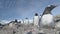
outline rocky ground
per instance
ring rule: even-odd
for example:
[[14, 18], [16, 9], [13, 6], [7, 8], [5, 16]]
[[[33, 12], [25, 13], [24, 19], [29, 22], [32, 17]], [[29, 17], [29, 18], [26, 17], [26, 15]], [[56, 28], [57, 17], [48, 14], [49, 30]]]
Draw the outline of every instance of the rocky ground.
[[[41, 28], [37, 26], [34, 26], [33, 23], [27, 25], [23, 24], [19, 24], [17, 25], [13, 24], [13, 27], [11, 27], [7, 24], [2, 27], [0, 27], [0, 34], [60, 34], [60, 28], [58, 27], [53, 28], [55, 29], [47, 28]], [[60, 21], [59, 21], [55, 23], [58, 25], [60, 22]], [[57, 19], [59, 17], [54, 17]]]
[[59, 31], [56, 29], [52, 29], [40, 28], [36, 26], [30, 25], [22, 25], [17, 28], [17, 26], [13, 27], [14, 28], [9, 28], [9, 26], [5, 26], [1, 29], [0, 30], [0, 34], [59, 34]]

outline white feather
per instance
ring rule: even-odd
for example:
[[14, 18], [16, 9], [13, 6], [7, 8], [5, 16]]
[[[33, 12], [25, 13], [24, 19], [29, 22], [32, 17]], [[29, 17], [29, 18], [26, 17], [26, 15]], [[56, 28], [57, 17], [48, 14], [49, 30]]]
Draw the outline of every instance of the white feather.
[[54, 21], [53, 16], [50, 14], [46, 14], [42, 16], [41, 20], [41, 24], [44, 25], [53, 25]]
[[34, 25], [38, 25], [39, 20], [39, 16], [34, 16]]

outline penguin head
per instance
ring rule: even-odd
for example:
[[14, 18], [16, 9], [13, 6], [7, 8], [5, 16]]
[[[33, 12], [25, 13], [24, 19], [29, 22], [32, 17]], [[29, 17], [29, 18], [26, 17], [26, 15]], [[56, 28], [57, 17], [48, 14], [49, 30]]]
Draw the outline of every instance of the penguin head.
[[35, 16], [38, 16], [38, 13], [35, 13]]
[[57, 5], [48, 5], [45, 9], [46, 11], [50, 11], [54, 9], [56, 6]]
[[24, 19], [29, 19], [27, 17]]
[[51, 11], [56, 7], [58, 6], [56, 5], [48, 5], [45, 9], [42, 15], [47, 14], [51, 14]]

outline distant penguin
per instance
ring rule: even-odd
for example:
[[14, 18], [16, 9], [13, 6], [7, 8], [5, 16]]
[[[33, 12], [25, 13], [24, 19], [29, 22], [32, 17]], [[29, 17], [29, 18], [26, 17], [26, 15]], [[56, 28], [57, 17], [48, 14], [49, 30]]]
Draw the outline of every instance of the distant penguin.
[[26, 16], [24, 24], [26, 25], [29, 24], [29, 21], [27, 17]]
[[54, 5], [48, 5], [50, 6], [46, 7], [41, 17], [41, 20], [40, 25], [44, 26], [53, 27], [54, 27], [54, 20], [53, 16], [51, 12], [56, 6]]
[[38, 13], [35, 13], [35, 15], [33, 19], [34, 25], [34, 26], [38, 26], [39, 21], [39, 17]]

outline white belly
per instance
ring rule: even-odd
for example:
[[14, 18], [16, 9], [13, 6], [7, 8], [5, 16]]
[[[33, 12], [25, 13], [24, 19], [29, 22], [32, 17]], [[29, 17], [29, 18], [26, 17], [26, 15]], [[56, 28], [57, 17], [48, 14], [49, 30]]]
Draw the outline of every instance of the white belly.
[[53, 16], [50, 14], [45, 14], [47, 15], [43, 15], [41, 19], [41, 24], [44, 25], [52, 25], [54, 21], [53, 20]]
[[38, 25], [39, 20], [39, 16], [34, 16], [34, 26], [37, 25]]

